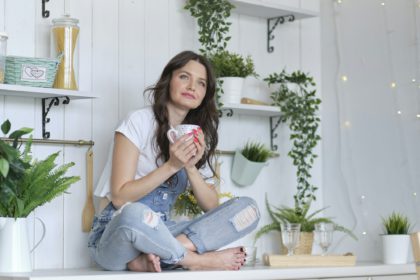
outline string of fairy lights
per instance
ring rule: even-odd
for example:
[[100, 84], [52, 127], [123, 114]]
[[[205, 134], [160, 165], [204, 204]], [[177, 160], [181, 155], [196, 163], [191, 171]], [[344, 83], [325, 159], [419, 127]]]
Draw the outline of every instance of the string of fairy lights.
[[[420, 7], [420, 0], [413, 0], [413, 7], [415, 8], [414, 15], [414, 29], [416, 49], [415, 55], [416, 55], [415, 65], [413, 68], [415, 73], [405, 79], [397, 80], [394, 78], [396, 77], [392, 60], [392, 47], [389, 26], [387, 22], [386, 10], [388, 1], [377, 1], [378, 8], [383, 9], [387, 45], [383, 47], [387, 48], [387, 53], [389, 54], [390, 80], [384, 80], [384, 82], [393, 94], [394, 98], [397, 99], [398, 92], [408, 88], [411, 90], [417, 91], [420, 95], [420, 86], [419, 69], [418, 64], [420, 63], [419, 50], [418, 46], [420, 42], [418, 37], [417, 28], [417, 14]], [[400, 116], [405, 115], [406, 118], [415, 119], [420, 119], [420, 113], [419, 102], [415, 102], [417, 107], [414, 112], [404, 112], [399, 106], [397, 100], [395, 101], [396, 107], [395, 115]], [[351, 77], [350, 73], [338, 73], [337, 76], [338, 84], [344, 85], [351, 82]], [[367, 214], [363, 206], [367, 201], [367, 195], [360, 191], [358, 196], [361, 215], [366, 216]], [[345, 2], [350, 0], [332, 0], [338, 10], [344, 7]], [[341, 121], [344, 128], [347, 129], [351, 128], [351, 121], [344, 117]], [[364, 237], [368, 237], [368, 231], [366, 225], [358, 225], [365, 228], [358, 232]], [[410, 194], [415, 200], [417, 197], [417, 193], [414, 187]], [[336, 42], [336, 47], [339, 48], [339, 41]], [[346, 72], [339, 67], [340, 71]], [[339, 32], [336, 26], [336, 32]], [[340, 56], [338, 62], [340, 65]]]

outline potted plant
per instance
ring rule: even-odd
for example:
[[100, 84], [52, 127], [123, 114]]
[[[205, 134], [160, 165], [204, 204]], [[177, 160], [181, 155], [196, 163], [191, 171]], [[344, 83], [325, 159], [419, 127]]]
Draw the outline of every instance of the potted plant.
[[234, 182], [239, 185], [244, 186], [253, 184], [255, 180], [259, 174], [263, 166], [266, 165], [266, 161], [272, 156], [273, 156], [273, 152], [267, 148], [266, 148], [264, 144], [256, 142], [247, 142], [243, 149], [235, 151], [235, 154], [232, 165], [231, 177]]
[[[255, 75], [254, 65], [250, 56], [244, 58], [240, 55], [226, 51], [227, 44], [230, 39], [229, 30], [231, 22], [228, 22], [231, 12], [235, 7], [227, 0], [215, 0], [211, 1], [193, 0], [187, 0], [184, 9], [188, 10], [193, 17], [197, 19], [199, 40], [201, 45], [200, 52], [208, 58], [212, 63], [216, 72], [217, 82], [217, 90], [216, 101], [220, 109], [224, 103], [240, 103], [240, 95], [242, 88], [244, 78], [250, 75]], [[231, 81], [238, 86], [231, 87]], [[233, 79], [225, 79], [225, 77], [237, 77]], [[225, 95], [233, 96], [227, 98]]]
[[218, 85], [221, 86], [221, 103], [240, 103], [241, 99], [241, 95], [244, 79], [249, 76], [257, 76], [252, 58], [249, 56], [245, 57], [233, 52], [223, 50], [210, 54], [209, 59], [213, 66], [218, 81]]
[[[78, 181], [80, 178], [76, 176], [64, 177], [67, 171], [74, 163], [68, 163], [56, 168], [55, 161], [59, 154], [58, 152], [50, 155], [45, 160], [33, 160], [30, 154], [31, 146], [31, 140], [28, 141], [21, 152], [19, 142], [20, 137], [31, 132], [31, 128], [22, 128], [11, 133], [8, 137], [12, 141], [11, 145], [0, 139], [0, 254], [1, 272], [26, 272], [32, 270], [30, 262], [26, 225], [26, 217], [36, 208], [51, 200], [66, 191], [70, 185]], [[11, 127], [9, 120], [7, 120], [1, 125], [1, 129], [4, 134], [8, 134]]]
[[[311, 177], [310, 171], [317, 155], [313, 151], [320, 139], [320, 137], [317, 132], [320, 121], [318, 114], [320, 99], [316, 97], [315, 83], [312, 77], [300, 71], [297, 71], [289, 74], [284, 70], [279, 73], [274, 73], [263, 79], [271, 86], [276, 84], [276, 89], [272, 92], [271, 97], [274, 105], [279, 107], [282, 114], [278, 122], [288, 124], [291, 132], [289, 138], [292, 142], [292, 147], [288, 154], [296, 168], [296, 178], [297, 182], [296, 193], [294, 196], [294, 207], [287, 207], [283, 206], [272, 210], [267, 202], [267, 208], [273, 221], [272, 223], [263, 227], [257, 233], [256, 240], [262, 235], [272, 230], [276, 230], [280, 231], [280, 222], [297, 223], [301, 223], [301, 247], [297, 249], [297, 253], [310, 253], [312, 249], [314, 224], [321, 222], [332, 222], [330, 218], [321, 217], [319, 218], [314, 217], [326, 208], [320, 209], [310, 214], [309, 211], [312, 201], [316, 200], [315, 194], [317, 187], [313, 185], [309, 181]], [[336, 224], [336, 229], [347, 233], [352, 237], [356, 238], [350, 231], [343, 227]]]
[[393, 212], [385, 218], [382, 218], [382, 221], [384, 233], [382, 236], [383, 254], [383, 262], [386, 264], [403, 264], [407, 263], [409, 247], [410, 247], [410, 237], [409, 232], [411, 225], [406, 215], [397, 212]]

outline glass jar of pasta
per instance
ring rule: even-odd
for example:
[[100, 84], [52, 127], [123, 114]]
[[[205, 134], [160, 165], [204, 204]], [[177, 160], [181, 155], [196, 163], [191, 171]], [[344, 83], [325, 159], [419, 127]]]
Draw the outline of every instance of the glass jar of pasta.
[[5, 71], [6, 54], [7, 46], [7, 39], [8, 37], [6, 33], [0, 32], [0, 83], [4, 83]]
[[79, 33], [78, 19], [72, 18], [68, 15], [64, 15], [63, 17], [54, 19], [52, 20], [51, 37], [51, 54], [53, 57], [57, 57], [61, 56], [61, 61], [58, 67], [53, 87], [63, 89], [77, 90], [78, 88], [77, 82], [78, 50], [78, 45], [77, 41]]

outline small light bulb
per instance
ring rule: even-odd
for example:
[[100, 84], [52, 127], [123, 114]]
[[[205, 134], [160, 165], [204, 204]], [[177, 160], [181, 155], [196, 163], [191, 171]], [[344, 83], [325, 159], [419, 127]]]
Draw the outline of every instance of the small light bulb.
[[367, 235], [367, 233], [368, 232], [364, 231], [363, 230], [362, 235]]
[[342, 0], [337, 0], [337, 3], [340, 4], [342, 3]]
[[419, 118], [420, 118], [420, 114], [417, 114], [416, 117]]
[[391, 88], [395, 88], [397, 86], [395, 82], [392, 82], [391, 84]]
[[349, 121], [345, 121], [344, 124], [345, 127], [350, 127], [351, 126], [351, 122]]
[[398, 109], [397, 114], [401, 115], [402, 113], [403, 112], [399, 110]]
[[414, 79], [413, 77], [412, 82], [415, 83], [416, 81], [415, 77]]
[[385, 2], [381, 2], [381, 5], [384, 6], [385, 6]]
[[367, 197], [365, 195], [361, 195], [361, 199], [363, 200]]
[[417, 195], [416, 191], [415, 193], [414, 191], [413, 196], [416, 197]]
[[344, 74], [341, 78], [343, 82], [344, 82], [348, 81], [348, 77], [345, 75]]

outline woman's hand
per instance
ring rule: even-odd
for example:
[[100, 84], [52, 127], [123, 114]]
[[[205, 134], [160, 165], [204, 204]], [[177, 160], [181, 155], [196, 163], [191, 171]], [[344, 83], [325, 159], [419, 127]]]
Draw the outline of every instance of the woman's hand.
[[176, 171], [181, 169], [191, 162], [198, 153], [197, 147], [194, 141], [198, 141], [194, 135], [194, 133], [190, 133], [182, 136], [173, 144], [170, 144], [169, 151], [169, 158], [168, 162]]
[[204, 134], [201, 128], [198, 128], [198, 130], [193, 130], [193, 134], [194, 138], [193, 140], [196, 148], [196, 153], [188, 162], [185, 167], [188, 169], [189, 168], [195, 167], [195, 165], [203, 156], [205, 151], [205, 147], [206, 147]]

